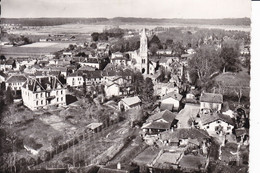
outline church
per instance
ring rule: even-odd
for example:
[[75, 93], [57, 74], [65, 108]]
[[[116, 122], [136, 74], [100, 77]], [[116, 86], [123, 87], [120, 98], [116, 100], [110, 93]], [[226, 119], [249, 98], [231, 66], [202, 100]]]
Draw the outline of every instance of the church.
[[132, 60], [132, 64], [133, 68], [137, 69], [138, 70], [143, 74], [149, 74], [153, 75], [155, 72], [155, 70], [156, 64], [150, 61], [149, 62], [148, 47], [148, 40], [145, 29], [143, 29], [141, 33], [140, 40], [140, 49], [135, 51], [129, 52], [128, 52]]

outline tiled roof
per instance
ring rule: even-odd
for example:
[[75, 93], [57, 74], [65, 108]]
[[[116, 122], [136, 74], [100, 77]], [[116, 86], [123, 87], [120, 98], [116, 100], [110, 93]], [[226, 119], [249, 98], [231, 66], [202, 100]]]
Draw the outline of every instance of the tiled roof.
[[61, 83], [57, 77], [52, 76], [52, 77], [33, 78], [28, 79], [23, 86], [25, 88], [27, 88], [28, 85], [28, 89], [34, 92], [37, 91], [37, 88], [40, 88], [41, 92], [42, 91], [48, 90], [48, 85], [50, 88], [50, 90], [55, 89], [57, 89], [58, 85], [59, 84], [63, 89], [64, 87], [62, 83]]
[[5, 78], [9, 77], [8, 76], [8, 75], [1, 71], [0, 72], [0, 76], [4, 77]]
[[223, 103], [223, 95], [221, 94], [210, 93], [206, 93], [202, 92], [200, 98], [200, 102], [204, 102], [215, 103]]
[[159, 119], [163, 119], [168, 122], [172, 122], [175, 118], [176, 116], [177, 115], [173, 113], [168, 110], [167, 110], [160, 112], [156, 114], [150, 116], [147, 120], [148, 121], [155, 121]]
[[141, 101], [139, 97], [137, 96], [133, 97], [130, 97], [122, 99], [122, 101], [128, 105], [133, 105], [139, 103], [141, 103]]
[[177, 100], [180, 101], [181, 100], [183, 96], [180, 94], [175, 92], [171, 92], [169, 93], [163, 97], [162, 98], [161, 100], [164, 100], [168, 98], [172, 98]]
[[167, 140], [176, 138], [181, 139], [189, 139], [187, 138], [194, 139], [198, 139], [200, 141], [204, 139], [209, 139], [210, 137], [208, 133], [204, 130], [195, 128], [181, 128], [179, 129], [174, 129], [173, 131], [163, 132], [162, 131], [161, 136], [163, 140]]
[[214, 122], [218, 120], [221, 120], [231, 125], [234, 125], [234, 122], [233, 121], [229, 116], [218, 113], [212, 113], [214, 114], [206, 115], [202, 115], [201, 118], [202, 124], [204, 125]]
[[28, 79], [23, 75], [12, 75], [14, 76], [10, 76], [6, 81], [6, 83], [13, 83], [20, 82], [24, 82]]

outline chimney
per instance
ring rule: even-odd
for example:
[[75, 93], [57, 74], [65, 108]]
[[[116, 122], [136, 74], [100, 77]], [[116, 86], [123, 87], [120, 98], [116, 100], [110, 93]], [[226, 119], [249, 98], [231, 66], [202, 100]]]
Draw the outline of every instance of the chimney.
[[121, 170], [121, 165], [120, 161], [117, 165], [117, 169], [120, 170]]

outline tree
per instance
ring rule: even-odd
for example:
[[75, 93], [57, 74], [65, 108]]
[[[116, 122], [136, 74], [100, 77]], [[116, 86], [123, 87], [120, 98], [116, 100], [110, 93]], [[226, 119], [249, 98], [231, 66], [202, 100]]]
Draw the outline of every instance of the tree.
[[1, 55], [0, 58], [1, 61], [6, 60], [6, 57], [3, 55]]
[[8, 87], [5, 93], [5, 101], [7, 105], [8, 105], [12, 104], [14, 100], [12, 91], [10, 87]]
[[145, 84], [143, 85], [143, 89], [142, 93], [143, 91], [142, 95], [144, 100], [150, 102], [153, 100], [154, 88], [153, 90], [154, 85], [151, 78], [147, 77], [145, 80]]
[[99, 37], [99, 33], [95, 32], [91, 34], [92, 40], [94, 41], [98, 41]]
[[142, 75], [141, 72], [136, 72], [132, 74], [132, 83], [134, 87], [135, 94], [139, 95], [140, 94], [142, 93], [142, 87], [144, 80]]
[[202, 46], [195, 52], [197, 52], [192, 59], [188, 60], [188, 65], [190, 73], [191, 76], [193, 72], [197, 73], [197, 75], [192, 77], [196, 77], [197, 76], [199, 80], [203, 83], [208, 82], [212, 74], [217, 71], [220, 71], [222, 65], [222, 61], [220, 57], [219, 56], [219, 52], [215, 50], [213, 46], [205, 45], [206, 46]]
[[155, 34], [149, 42], [149, 48], [152, 44], [156, 44], [160, 50], [161, 46], [162, 47], [160, 39], [159, 39]]
[[235, 49], [231, 47], [225, 47], [221, 50], [220, 57], [222, 58], [223, 64], [222, 69], [223, 67], [223, 72], [228, 71], [235, 72], [239, 71], [240, 67], [239, 66], [238, 56], [239, 56], [237, 51], [233, 50]]
[[159, 48], [157, 44], [153, 43], [150, 45], [150, 50], [153, 56], [154, 55], [157, 53], [158, 48]]
[[93, 42], [90, 46], [91, 48], [96, 49], [97, 47], [98, 46], [94, 43]]

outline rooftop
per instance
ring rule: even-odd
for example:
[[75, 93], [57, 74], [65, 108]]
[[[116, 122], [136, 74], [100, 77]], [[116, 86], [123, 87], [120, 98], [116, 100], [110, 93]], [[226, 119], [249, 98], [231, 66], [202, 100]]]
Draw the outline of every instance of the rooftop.
[[164, 100], [168, 98], [172, 98], [177, 100], [180, 101], [181, 100], [183, 96], [180, 94], [175, 92], [171, 92], [167, 94], [168, 95], [163, 96], [161, 100]]
[[212, 113], [214, 114], [206, 115], [201, 115], [201, 121], [203, 125], [204, 125], [214, 122], [218, 120], [221, 120], [231, 125], [234, 125], [234, 122], [233, 121], [229, 116], [218, 113]]
[[223, 96], [222, 94], [208, 93], [202, 92], [200, 98], [200, 102], [204, 102], [217, 103], [223, 103]]
[[123, 102], [130, 106], [131, 105], [138, 104], [136, 103], [141, 103], [141, 101], [139, 97], [137, 96], [133, 97], [130, 97], [122, 99]]
[[6, 81], [6, 83], [11, 83], [20, 82], [24, 82], [28, 79], [23, 75], [13, 75], [9, 77]]

